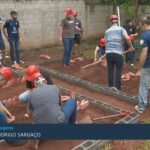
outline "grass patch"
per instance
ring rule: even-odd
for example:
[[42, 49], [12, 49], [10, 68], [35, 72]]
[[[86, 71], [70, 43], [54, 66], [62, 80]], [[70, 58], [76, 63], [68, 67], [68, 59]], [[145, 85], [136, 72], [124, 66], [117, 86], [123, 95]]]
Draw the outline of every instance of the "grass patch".
[[86, 50], [84, 49], [83, 53], [86, 58], [94, 59], [94, 50]]
[[146, 140], [142, 142], [135, 147], [134, 150], [150, 150], [150, 140]]
[[111, 144], [106, 144], [104, 147], [99, 149], [100, 150], [112, 150], [112, 148]]
[[82, 50], [85, 57], [87, 58], [94, 59], [94, 51], [97, 44], [95, 41], [89, 41], [87, 42], [83, 42], [82, 46], [81, 47]]
[[144, 120], [143, 119], [142, 124], [150, 124], [150, 120]]

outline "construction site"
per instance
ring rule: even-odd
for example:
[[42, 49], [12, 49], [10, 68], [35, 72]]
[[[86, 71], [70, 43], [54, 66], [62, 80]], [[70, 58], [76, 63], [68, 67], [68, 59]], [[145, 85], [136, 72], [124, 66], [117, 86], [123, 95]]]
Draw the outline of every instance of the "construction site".
[[[147, 107], [143, 114], [139, 114], [134, 108], [138, 103], [138, 99], [140, 82], [140, 77], [136, 76], [141, 51], [138, 37], [136, 37], [134, 42], [135, 54], [135, 59], [134, 66], [124, 64], [122, 69], [121, 82], [121, 90], [118, 90], [108, 87], [108, 68], [107, 59], [105, 58], [95, 63], [94, 58], [94, 50], [100, 38], [103, 38], [105, 32], [110, 26], [108, 19], [113, 13], [114, 5], [100, 5], [87, 3], [81, 0], [77, 1], [69, 1], [61, 0], [58, 5], [58, 0], [53, 1], [49, 0], [45, 1], [41, 0], [37, 2], [35, 0], [27, 1], [15, 1], [13, 2], [8, 0], [7, 2], [3, 1], [0, 2], [0, 6], [2, 6], [1, 13], [2, 21], [4, 21], [7, 16], [6, 11], [16, 10], [19, 14], [21, 38], [20, 40], [21, 48], [21, 59], [25, 62], [14, 67], [11, 58], [9, 44], [4, 40], [6, 44], [6, 53], [5, 59], [7, 67], [11, 68], [13, 75], [10, 85], [0, 89], [0, 100], [8, 101], [14, 99], [13, 103], [5, 106], [16, 119], [11, 124], [30, 124], [34, 123], [34, 118], [27, 114], [27, 104], [23, 102], [19, 103], [19, 95], [27, 90], [25, 78], [27, 67], [34, 64], [49, 74], [54, 84], [59, 88], [61, 95], [65, 100], [62, 102], [65, 103], [67, 98], [74, 92], [77, 103], [76, 124], [125, 124], [145, 124], [150, 122], [150, 101], [149, 103], [150, 96], [148, 92]], [[150, 150], [149, 141], [115, 140], [80, 140], [53, 140], [41, 141], [37, 150], [122, 150]], [[59, 40], [59, 28], [61, 19], [64, 17], [64, 12], [67, 7], [71, 7], [79, 12], [79, 17], [81, 20], [84, 28], [80, 48], [83, 54], [79, 56], [71, 55], [69, 66], [65, 67], [62, 63], [62, 57], [64, 51], [62, 41]], [[0, 150], [34, 150], [35, 141], [30, 140], [20, 145], [14, 145], [6, 143], [3, 139], [0, 142]], [[119, 15], [122, 26], [126, 17], [122, 9], [118, 7], [120, 10]], [[139, 11], [140, 15], [150, 14], [148, 12], [149, 6], [145, 6], [145, 13]], [[126, 54], [122, 54], [123, 60], [125, 61]], [[78, 48], [75, 44], [73, 51], [74, 51]], [[116, 7], [116, 9], [116, 15], [118, 12]], [[104, 14], [102, 13], [107, 10]]]

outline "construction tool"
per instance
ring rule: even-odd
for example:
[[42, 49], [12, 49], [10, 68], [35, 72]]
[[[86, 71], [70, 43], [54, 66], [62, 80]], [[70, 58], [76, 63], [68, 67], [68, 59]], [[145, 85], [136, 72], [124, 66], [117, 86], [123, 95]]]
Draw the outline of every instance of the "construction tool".
[[[89, 64], [82, 67], [80, 68], [83, 69], [90, 67], [99, 63], [103, 61], [103, 60], [106, 56], [106, 54], [105, 54], [101, 57], [99, 57], [101, 58], [97, 61]], [[125, 53], [131, 52], [129, 50], [127, 51], [122, 52], [122, 55], [127, 54]]]
[[115, 117], [124, 116], [124, 117], [129, 115], [131, 113], [127, 111], [125, 112], [120, 112], [122, 113], [112, 115], [100, 117], [95, 118], [91, 119], [94, 121], [106, 119]]
[[5, 112], [8, 116], [10, 119], [12, 116], [12, 115], [5, 106], [1, 103], [0, 104], [0, 110]]
[[101, 57], [100, 57], [98, 61], [91, 63], [80, 68], [83, 69], [84, 69], [97, 64], [101, 62], [103, 58], [104, 59], [106, 56], [106, 54], [105, 54]]
[[100, 117], [94, 118], [92, 119], [89, 115], [85, 116], [82, 120], [79, 121], [80, 124], [93, 124], [94, 122], [95, 121], [100, 120], [107, 119], [115, 117], [119, 117], [120, 116], [125, 117], [129, 115], [131, 113], [127, 111], [124, 111], [122, 112], [121, 113], [112, 115]]

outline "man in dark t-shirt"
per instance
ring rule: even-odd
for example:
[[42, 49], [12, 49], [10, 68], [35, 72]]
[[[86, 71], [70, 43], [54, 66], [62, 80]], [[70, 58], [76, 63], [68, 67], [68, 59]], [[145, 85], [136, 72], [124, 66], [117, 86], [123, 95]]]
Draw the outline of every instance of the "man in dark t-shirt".
[[63, 62], [64, 67], [70, 66], [69, 65], [71, 56], [74, 45], [75, 29], [75, 22], [72, 16], [72, 10], [71, 8], [67, 8], [66, 11], [66, 16], [65, 18], [61, 20], [61, 25], [60, 38], [63, 42], [64, 47]]
[[141, 22], [141, 27], [144, 31], [145, 30], [141, 37], [140, 42], [141, 47], [142, 49], [140, 57], [140, 62], [138, 68], [138, 72], [136, 74], [137, 76], [141, 76], [140, 79], [139, 95], [138, 98], [138, 105], [135, 106], [135, 110], [139, 113], [142, 114], [146, 108], [147, 106], [147, 101], [148, 91], [150, 87], [150, 16], [148, 17], [144, 17]]
[[[123, 27], [127, 32], [129, 36], [133, 36], [133, 38], [137, 36], [138, 36], [137, 30], [135, 25], [133, 24], [131, 19], [127, 19], [126, 22], [126, 23]], [[134, 64], [135, 52], [127, 52], [126, 55], [126, 64], [131, 63], [131, 67], [134, 67]], [[125, 41], [125, 51], [129, 50], [127, 49], [129, 48], [127, 43]], [[134, 41], [132, 43], [134, 46]]]
[[20, 45], [19, 37], [20, 39], [19, 35], [20, 37], [19, 33], [19, 29], [20, 25], [18, 20], [17, 19], [17, 12], [15, 11], [11, 11], [10, 13], [11, 19], [6, 20], [5, 25], [4, 23], [3, 30], [4, 34], [8, 41], [10, 46], [10, 52], [12, 64], [12, 67], [15, 67], [16, 65], [21, 63], [22, 61], [20, 59], [20, 48], [19, 43]]
[[75, 20], [75, 44], [77, 44], [78, 48], [77, 46], [76, 53], [75, 51], [76, 56], [83, 55], [81, 51], [81, 38], [83, 34], [83, 30], [81, 20], [77, 18], [78, 14], [78, 11], [73, 11], [73, 16]]

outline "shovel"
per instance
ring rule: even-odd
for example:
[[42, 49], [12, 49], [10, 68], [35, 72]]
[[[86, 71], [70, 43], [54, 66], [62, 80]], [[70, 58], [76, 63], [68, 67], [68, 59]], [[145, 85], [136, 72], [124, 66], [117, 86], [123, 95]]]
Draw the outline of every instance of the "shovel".
[[[106, 54], [105, 54], [101, 57], [100, 57], [98, 61], [91, 63], [80, 68], [83, 69], [90, 67], [99, 63], [102, 62], [102, 58], [103, 60], [106, 56]], [[129, 52], [129, 49], [128, 51], [122, 52], [122, 56], [123, 55]]]
[[124, 116], [124, 117], [129, 115], [131, 113], [129, 112], [121, 112], [120, 114], [116, 114], [107, 116], [94, 118], [92, 119], [93, 121], [106, 119], [120, 116]]
[[101, 62], [103, 58], [104, 59], [106, 56], [106, 54], [105, 54], [101, 57], [99, 57], [101, 58], [97, 61], [89, 64], [82, 67], [80, 68], [83, 69], [84, 69], [92, 66], [97, 64]]

